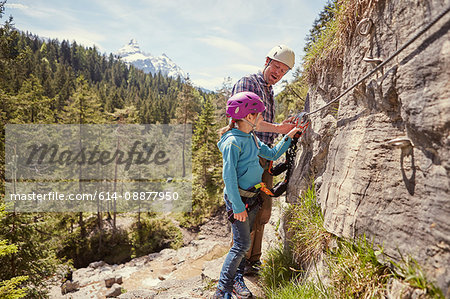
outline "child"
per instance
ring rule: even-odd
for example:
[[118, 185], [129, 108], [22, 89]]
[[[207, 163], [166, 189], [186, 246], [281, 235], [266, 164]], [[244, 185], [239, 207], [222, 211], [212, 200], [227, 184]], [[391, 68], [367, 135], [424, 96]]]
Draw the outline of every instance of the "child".
[[252, 294], [246, 286], [243, 279], [243, 275], [245, 264], [245, 255], [251, 245], [250, 234], [256, 214], [260, 207], [258, 191], [270, 192], [261, 182], [263, 170], [259, 163], [259, 156], [269, 160], [276, 160], [288, 149], [294, 134], [301, 128], [294, 128], [272, 149], [260, 141], [253, 132], [261, 120], [261, 112], [265, 110], [264, 104], [258, 96], [251, 92], [240, 92], [231, 97], [227, 102], [226, 115], [231, 118], [230, 124], [220, 130], [221, 137], [218, 146], [223, 156], [223, 179], [225, 184], [224, 197], [229, 219], [232, 223], [233, 239], [233, 244], [224, 262], [221, 272], [217, 290], [212, 298], [231, 298], [232, 291], [239, 298], [251, 298]]

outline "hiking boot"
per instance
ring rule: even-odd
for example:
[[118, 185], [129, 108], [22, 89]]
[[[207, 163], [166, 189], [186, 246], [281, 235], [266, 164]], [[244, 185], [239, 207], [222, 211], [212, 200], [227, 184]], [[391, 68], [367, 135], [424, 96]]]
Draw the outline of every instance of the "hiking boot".
[[222, 290], [218, 288], [217, 289], [213, 296], [212, 295], [212, 299], [232, 299], [232, 295], [228, 292]]
[[252, 294], [250, 290], [247, 287], [244, 282], [244, 280], [242, 276], [237, 276], [234, 283], [233, 288], [233, 292], [235, 296], [239, 299], [243, 299], [252, 298]]
[[244, 275], [257, 275], [259, 272], [261, 268], [261, 263], [260, 261], [257, 261], [253, 262], [247, 262], [245, 267], [244, 270]]

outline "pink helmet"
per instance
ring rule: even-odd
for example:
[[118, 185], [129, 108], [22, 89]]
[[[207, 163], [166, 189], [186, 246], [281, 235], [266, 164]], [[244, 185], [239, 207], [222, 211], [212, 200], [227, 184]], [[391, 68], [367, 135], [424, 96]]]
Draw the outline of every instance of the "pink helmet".
[[265, 110], [265, 106], [263, 102], [258, 95], [252, 92], [239, 92], [234, 95], [228, 99], [227, 104], [226, 110], [227, 116], [236, 119], [240, 119], [245, 118], [248, 114], [253, 113], [257, 113], [261, 112]]

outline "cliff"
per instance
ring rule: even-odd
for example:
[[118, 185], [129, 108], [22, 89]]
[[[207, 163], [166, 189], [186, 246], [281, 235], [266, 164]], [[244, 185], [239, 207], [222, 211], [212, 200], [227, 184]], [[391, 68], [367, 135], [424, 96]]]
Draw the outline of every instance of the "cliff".
[[[288, 202], [295, 202], [313, 178], [316, 184], [327, 230], [337, 236], [352, 238], [365, 234], [377, 244], [383, 246], [387, 255], [400, 260], [400, 254], [413, 256], [424, 269], [427, 275], [434, 280], [446, 296], [450, 297], [450, 192], [449, 188], [450, 156], [450, 14], [446, 14], [429, 30], [379, 71], [359, 85], [339, 101], [339, 108], [327, 108], [311, 116], [311, 125], [301, 142], [302, 151], [298, 153], [296, 164], [288, 191]], [[434, 18], [450, 6], [450, 0], [409, 1], [397, 0], [385, 1], [380, 0], [369, 6], [362, 17], [369, 18], [374, 23], [366, 36], [352, 31], [341, 62], [322, 71], [309, 91], [309, 107], [311, 111], [324, 105], [376, 67], [378, 58], [382, 61], [391, 55]]]

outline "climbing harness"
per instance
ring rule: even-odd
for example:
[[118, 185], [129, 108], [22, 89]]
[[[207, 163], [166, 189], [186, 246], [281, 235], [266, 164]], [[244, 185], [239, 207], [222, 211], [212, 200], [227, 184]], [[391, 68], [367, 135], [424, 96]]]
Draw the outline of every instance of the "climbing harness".
[[242, 197], [251, 198], [253, 198], [257, 196], [260, 192], [261, 191], [268, 195], [273, 195], [272, 191], [268, 188], [264, 182], [261, 182], [257, 184], [246, 190], [239, 188], [239, 192]]
[[[242, 200], [245, 206], [247, 213], [248, 213], [257, 207], [261, 207], [263, 200], [260, 194], [261, 191], [270, 196], [274, 195], [270, 189], [266, 186], [264, 182], [261, 182], [257, 184], [246, 190], [239, 188], [239, 192]], [[228, 220], [233, 224], [235, 220], [233, 210], [227, 211], [228, 216]]]

